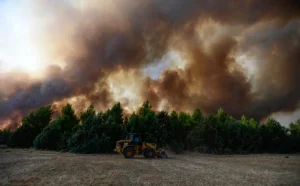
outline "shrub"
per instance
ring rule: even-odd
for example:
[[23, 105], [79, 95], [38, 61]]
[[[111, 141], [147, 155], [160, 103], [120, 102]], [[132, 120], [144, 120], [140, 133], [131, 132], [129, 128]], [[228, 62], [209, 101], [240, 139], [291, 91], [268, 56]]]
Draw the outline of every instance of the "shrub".
[[61, 139], [61, 130], [57, 120], [53, 122], [42, 131], [35, 139], [33, 143], [34, 143], [34, 147], [37, 149], [38, 149], [57, 150], [59, 143]]

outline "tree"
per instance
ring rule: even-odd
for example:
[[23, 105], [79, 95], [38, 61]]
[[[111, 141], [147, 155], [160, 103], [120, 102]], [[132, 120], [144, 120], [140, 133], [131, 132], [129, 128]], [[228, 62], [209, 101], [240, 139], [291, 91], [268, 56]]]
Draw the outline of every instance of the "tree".
[[123, 134], [123, 110], [119, 102], [105, 112], [101, 112], [96, 115], [94, 113], [93, 107], [89, 107], [86, 112], [82, 114], [83, 118], [82, 122], [82, 126], [77, 129], [68, 141], [68, 146], [70, 151], [78, 153], [103, 153], [112, 152], [115, 147], [116, 141], [120, 140], [120, 139]]
[[22, 119], [22, 123], [14, 133], [7, 130], [0, 130], [0, 143], [9, 144], [13, 147], [31, 147], [33, 144], [36, 149], [61, 150], [67, 150], [77, 153], [105, 153], [112, 152], [115, 147], [116, 141], [123, 138], [130, 133], [141, 133], [144, 141], [156, 143], [160, 147], [169, 146], [176, 154], [185, 150], [197, 150], [202, 152], [217, 153], [253, 153], [262, 152], [277, 153], [300, 152], [300, 119], [295, 122], [290, 124], [289, 129], [283, 126], [273, 118], [269, 118], [265, 124], [260, 124], [252, 118], [249, 120], [244, 114], [240, 120], [236, 120], [222, 109], [219, 109], [216, 115], [211, 115], [207, 117], [203, 116], [200, 109], [195, 109], [191, 116], [189, 113], [172, 111], [170, 115], [167, 111], [154, 112], [149, 101], [145, 101], [138, 110], [127, 117], [123, 118], [123, 110], [120, 103], [116, 103], [112, 108], [96, 113], [94, 106], [91, 105], [77, 117], [74, 110], [70, 104], [66, 104], [61, 111], [62, 115], [51, 122], [53, 112], [50, 106], [44, 106], [30, 113]]
[[222, 121], [220, 120], [216, 117], [211, 115], [207, 117], [204, 122], [204, 131], [205, 131], [203, 135], [204, 143], [208, 152], [212, 152], [216, 151], [217, 147], [217, 130], [218, 122]]
[[11, 137], [13, 133], [8, 129], [3, 129], [1, 130], [0, 131], [0, 145], [5, 145], [9, 146], [10, 144]]
[[33, 143], [34, 143], [34, 147], [37, 149], [38, 149], [57, 150], [62, 136], [61, 131], [60, 124], [59, 126], [60, 120], [58, 119], [56, 120], [55, 120], [40, 133], [35, 139]]
[[244, 114], [241, 118], [240, 122], [245, 125], [249, 124], [248, 123], [248, 121], [246, 117], [245, 116]]
[[253, 128], [257, 128], [259, 124], [256, 122], [254, 118], [251, 118], [248, 123], [249, 123], [249, 125]]
[[203, 116], [201, 111], [199, 110], [201, 109], [195, 109], [195, 110], [192, 116], [193, 121], [197, 123], [201, 122], [203, 120]]
[[145, 101], [142, 105], [138, 110], [138, 114], [137, 115], [134, 111], [133, 113], [129, 118], [127, 124], [127, 126], [125, 126], [127, 136], [130, 133], [141, 133], [141, 136], [143, 140], [151, 142], [155, 142], [157, 140], [152, 132], [157, 128], [158, 124], [158, 120], [154, 111], [153, 111], [149, 101]]
[[[66, 149], [64, 150], [68, 149], [68, 141], [74, 132], [78, 129], [79, 125], [79, 121], [80, 121], [75, 114], [75, 112], [71, 104], [67, 104], [66, 106], [62, 108], [62, 114], [57, 120], [59, 126], [60, 126], [62, 137], [61, 135], [61, 139], [59, 143], [58, 149], [62, 149], [60, 150]], [[89, 113], [90, 109], [89, 111], [90, 108], [87, 109], [89, 110], [85, 113]]]
[[290, 126], [291, 135], [300, 135], [300, 119], [298, 119], [295, 123], [291, 122], [293, 123], [290, 123], [289, 128]]
[[124, 133], [123, 122], [123, 108], [122, 108], [120, 103], [117, 103], [109, 110], [105, 113], [107, 119], [105, 120], [104, 118], [102, 128], [106, 136], [107, 136], [111, 139], [110, 140], [107, 145], [107, 149], [108, 147], [109, 151], [113, 151], [113, 150], [117, 140], [118, 141]]
[[288, 145], [289, 143], [289, 148], [291, 152], [300, 152], [300, 144], [299, 146], [300, 142], [300, 119], [298, 119], [295, 123], [291, 123], [289, 126], [290, 135], [290, 139]]
[[111, 122], [116, 123], [114, 124], [122, 125], [123, 123], [123, 108], [122, 108], [120, 103], [119, 102], [113, 106], [111, 110], [108, 111], [108, 116], [109, 114], [111, 118]]
[[146, 116], [146, 114], [149, 114], [147, 113], [152, 112], [152, 107], [149, 101], [147, 101], [149, 100], [145, 101], [141, 107], [140, 106], [139, 113], [137, 113], [141, 116]]
[[204, 118], [200, 110], [201, 109], [195, 109], [191, 118], [191, 121], [190, 119], [186, 120], [188, 121], [189, 130], [187, 136], [187, 149], [190, 150], [194, 150], [195, 148], [199, 150], [202, 148], [203, 143], [204, 139], [203, 140], [204, 125], [203, 120], [204, 122]]
[[166, 145], [169, 137], [170, 135], [170, 130], [169, 132], [170, 126], [170, 120], [169, 115], [167, 111], [161, 111], [156, 114], [157, 122], [154, 123], [158, 125], [153, 125], [151, 129], [151, 134], [152, 134], [155, 139], [156, 137], [156, 142], [159, 147], [162, 147]]
[[273, 152], [281, 152], [286, 151], [285, 146], [287, 142], [288, 135], [287, 134], [288, 130], [285, 127], [281, 126], [279, 122], [272, 118], [268, 118], [266, 124], [260, 127], [260, 135], [262, 138], [262, 144], [261, 149], [262, 151]]
[[82, 122], [89, 118], [90, 117], [91, 117], [95, 116], [96, 112], [95, 113], [94, 106], [92, 105], [90, 105], [84, 113], [83, 111], [80, 115], [80, 119]]
[[233, 117], [229, 116], [222, 108], [220, 108], [217, 113], [216, 115], [216, 119], [217, 117], [221, 122], [225, 122], [229, 120], [233, 120]]
[[11, 142], [12, 147], [29, 147], [33, 146], [33, 141], [39, 133], [41, 133], [44, 128], [48, 125], [51, 120], [51, 119], [53, 112], [51, 106], [45, 106], [40, 108], [26, 116], [22, 119], [22, 123], [16, 130], [13, 134], [11, 139], [12, 144]]
[[111, 152], [112, 149], [109, 148], [109, 143], [111, 139], [110, 136], [106, 135], [104, 130], [103, 129], [102, 124], [103, 126], [103, 121], [101, 117], [103, 117], [103, 115], [102, 114], [100, 118], [99, 116], [90, 117], [83, 122], [82, 124], [82, 128], [80, 128], [73, 134], [68, 142], [68, 146], [71, 152], [80, 153], [100, 153]]
[[[73, 109], [71, 104], [67, 104], [66, 106], [62, 108], [62, 115], [60, 117], [62, 121], [60, 123], [61, 127], [60, 125], [62, 131], [70, 131], [79, 124], [79, 120], [75, 114], [75, 113], [74, 109]], [[88, 109], [90, 109], [89, 107]]]
[[177, 115], [176, 111], [172, 111], [171, 115], [170, 116], [170, 120], [169, 131], [170, 135], [169, 136], [168, 143], [172, 150], [176, 152], [176, 153], [180, 153], [184, 148], [184, 145], [186, 137], [185, 133], [182, 132], [185, 130], [183, 122], [180, 120], [178, 114]]
[[128, 119], [128, 120], [125, 127], [126, 135], [128, 135], [130, 133], [142, 133], [144, 131], [143, 128], [142, 124], [140, 124], [140, 119], [139, 115], [138, 115], [134, 112], [133, 112]]
[[143, 131], [142, 132], [142, 138], [146, 141], [154, 143], [157, 143], [157, 139], [155, 135], [155, 131], [159, 126], [158, 120], [156, 115], [154, 111], [149, 109], [147, 113], [143, 113], [146, 115], [140, 115], [140, 123], [142, 126]]
[[[37, 149], [62, 150], [67, 150], [68, 148], [68, 141], [74, 132], [78, 129], [79, 125], [79, 120], [75, 114], [74, 110], [70, 104], [65, 104], [67, 105], [63, 107], [61, 111], [61, 116], [57, 118], [48, 126], [35, 137], [34, 142], [34, 147]], [[91, 106], [86, 113], [90, 114], [90, 112]], [[83, 119], [87, 114], [83, 114], [82, 117]]]

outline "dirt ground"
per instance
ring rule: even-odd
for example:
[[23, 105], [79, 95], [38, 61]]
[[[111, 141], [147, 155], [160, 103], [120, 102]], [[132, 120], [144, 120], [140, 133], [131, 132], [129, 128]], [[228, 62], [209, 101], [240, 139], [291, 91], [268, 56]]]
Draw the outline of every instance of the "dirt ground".
[[176, 155], [168, 153], [170, 159], [155, 159], [149, 160], [142, 157], [136, 157], [133, 159], [125, 159], [120, 155], [82, 155], [75, 154], [44, 151], [37, 151], [30, 149], [25, 150], [19, 149], [0, 149], [0, 185], [96, 185], [181, 185], [250, 185], [300, 185], [300, 155], [294, 155], [261, 155], [234, 155], [230, 156], [208, 155], [193, 153], [181, 155]]

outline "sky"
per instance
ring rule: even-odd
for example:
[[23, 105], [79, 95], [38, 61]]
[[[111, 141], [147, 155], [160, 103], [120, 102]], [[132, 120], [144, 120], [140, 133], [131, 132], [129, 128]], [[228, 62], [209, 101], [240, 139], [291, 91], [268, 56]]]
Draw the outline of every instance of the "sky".
[[58, 110], [69, 101], [79, 113], [91, 104], [95, 105], [98, 110], [107, 109], [119, 100], [127, 112], [135, 111], [147, 98], [155, 110], [174, 110], [191, 112], [198, 107], [205, 114], [214, 114], [220, 107], [237, 118], [244, 114], [259, 120], [272, 116], [286, 126], [300, 117], [299, 53], [300, 45], [300, 19], [299, 2], [295, 0], [279, 1], [266, 0], [262, 2], [257, 0], [239, 2], [231, 1], [197, 1], [191, 0], [142, 0], [138, 2], [131, 0], [72, 1], [68, 0], [56, 1], [39, 0], [34, 3], [28, 0], [0, 0], [0, 87], [0, 126], [14, 128], [19, 124], [22, 117], [34, 109], [47, 104], [52, 104]]
[[1, 68], [6, 71], [15, 69], [19, 69], [27, 71], [38, 71], [39, 56], [42, 51], [38, 51], [38, 49], [31, 34], [33, 31], [33, 26], [31, 21], [25, 22], [24, 23], [24, 19], [30, 20], [30, 17], [26, 11], [20, 6], [18, 6], [19, 1], [5, 1], [1, 0], [0, 3], [0, 23], [1, 27], [0, 34], [0, 50]]

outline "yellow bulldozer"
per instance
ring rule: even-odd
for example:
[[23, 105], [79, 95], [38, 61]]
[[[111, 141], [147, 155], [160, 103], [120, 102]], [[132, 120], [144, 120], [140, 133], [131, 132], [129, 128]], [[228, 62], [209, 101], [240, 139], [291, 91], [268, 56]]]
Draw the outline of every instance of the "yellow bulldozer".
[[142, 155], [146, 158], [156, 158], [154, 157], [161, 158], [167, 158], [167, 154], [166, 154], [165, 150], [157, 149], [157, 147], [155, 143], [151, 143], [145, 142], [142, 141], [141, 134], [137, 133], [132, 133], [128, 135], [127, 139], [117, 141], [116, 144], [116, 148], [113, 150], [116, 152], [123, 155], [126, 158], [132, 158], [136, 155]]

